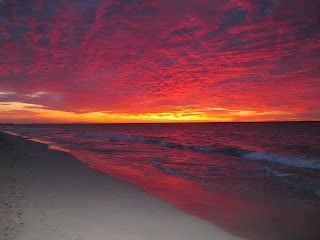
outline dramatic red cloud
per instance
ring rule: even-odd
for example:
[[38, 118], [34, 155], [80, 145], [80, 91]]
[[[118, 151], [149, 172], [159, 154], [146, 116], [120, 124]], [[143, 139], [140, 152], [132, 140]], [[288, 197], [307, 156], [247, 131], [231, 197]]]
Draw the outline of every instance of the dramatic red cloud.
[[0, 121], [25, 122], [127, 122], [214, 121], [316, 120], [320, 120], [320, 87], [319, 83], [320, 71], [320, 3], [314, 0], [216, 0], [181, 0], [177, 1], [161, 0], [70, 0], [66, 1], [50, 0], [1, 0], [0, 8]]

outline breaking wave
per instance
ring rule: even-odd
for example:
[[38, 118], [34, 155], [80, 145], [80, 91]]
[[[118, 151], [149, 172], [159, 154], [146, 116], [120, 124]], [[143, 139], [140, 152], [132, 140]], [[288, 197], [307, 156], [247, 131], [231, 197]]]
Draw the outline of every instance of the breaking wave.
[[274, 153], [262, 152], [250, 152], [240, 157], [251, 160], [259, 160], [272, 162], [284, 164], [290, 166], [301, 168], [318, 169], [320, 169], [320, 159], [301, 156], [294, 156], [278, 154]]
[[187, 145], [179, 143], [164, 141], [161, 139], [149, 137], [141, 136], [136, 136], [117, 134], [100, 134], [94, 133], [82, 132], [77, 134], [78, 137], [82, 137], [89, 138], [93, 137], [96, 138], [104, 138], [113, 141], [141, 142], [155, 144], [165, 148], [171, 148], [195, 151], [209, 153], [221, 153], [242, 158], [245, 159], [259, 161], [266, 161], [271, 162], [278, 163], [299, 168], [320, 169], [320, 159], [315, 157], [295, 156], [286, 155], [274, 153], [254, 151], [243, 149], [236, 147], [225, 147], [203, 146], [199, 146]]

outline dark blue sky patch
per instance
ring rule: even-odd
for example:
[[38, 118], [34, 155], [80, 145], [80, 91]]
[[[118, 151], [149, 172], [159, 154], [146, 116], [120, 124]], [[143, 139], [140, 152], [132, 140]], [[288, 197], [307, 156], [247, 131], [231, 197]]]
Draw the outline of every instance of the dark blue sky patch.
[[52, 5], [53, 4], [49, 2], [45, 2], [44, 4], [43, 11], [43, 15], [44, 15], [48, 18], [54, 13], [54, 9]]
[[119, 2], [120, 4], [126, 6], [124, 5], [128, 5], [134, 3], [139, 2], [139, 0], [119, 0]]
[[8, 31], [10, 35], [10, 39], [13, 41], [18, 41], [23, 42], [23, 36], [25, 32], [29, 30], [29, 29], [28, 25], [24, 24], [21, 25], [8, 27]]
[[158, 14], [159, 12], [160, 14], [160, 9], [153, 7], [147, 6], [143, 6], [140, 11], [141, 14], [145, 16], [153, 16]]
[[49, 46], [50, 44], [51, 39], [47, 37], [41, 37], [43, 38], [39, 38], [37, 42], [38, 45], [43, 46]]
[[318, 31], [320, 31], [320, 21], [316, 22], [318, 23], [310, 24], [310, 25], [306, 27], [302, 27], [297, 30], [292, 34], [294, 38], [298, 39], [307, 38], [314, 34]]
[[110, 5], [108, 8], [109, 11], [107, 15], [121, 14], [126, 12], [124, 11], [126, 10], [124, 10], [122, 5], [116, 4], [112, 4], [114, 5]]
[[35, 12], [34, 11], [33, 7], [32, 6], [32, 1], [30, 0], [26, 0], [19, 2], [19, 4], [16, 9], [16, 14], [20, 17], [29, 17], [33, 16]]
[[224, 12], [224, 18], [222, 24], [224, 26], [228, 27], [239, 24], [244, 21], [246, 20], [247, 15], [247, 11], [243, 10], [242, 10], [239, 8], [234, 8], [229, 10], [228, 10]]
[[271, 14], [276, 8], [276, 2], [273, 0], [260, 0], [260, 17], [264, 17]]

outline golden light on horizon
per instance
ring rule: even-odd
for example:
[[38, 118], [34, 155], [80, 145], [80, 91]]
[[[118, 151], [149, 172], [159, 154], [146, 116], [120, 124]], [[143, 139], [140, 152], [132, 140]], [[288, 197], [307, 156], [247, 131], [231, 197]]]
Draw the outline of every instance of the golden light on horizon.
[[3, 121], [16, 123], [18, 118], [21, 122], [30, 123], [32, 122], [37, 123], [132, 123], [138, 123], [185, 122], [222, 122], [245, 121], [262, 121], [267, 120], [272, 121], [279, 118], [279, 116], [284, 116], [288, 117], [291, 113], [287, 112], [260, 112], [245, 110], [236, 110], [221, 108], [205, 108], [199, 109], [185, 108], [172, 112], [138, 113], [122, 113], [102, 112], [104, 111], [97, 112], [79, 113], [49, 109], [41, 105], [17, 102], [0, 102], [0, 119]]

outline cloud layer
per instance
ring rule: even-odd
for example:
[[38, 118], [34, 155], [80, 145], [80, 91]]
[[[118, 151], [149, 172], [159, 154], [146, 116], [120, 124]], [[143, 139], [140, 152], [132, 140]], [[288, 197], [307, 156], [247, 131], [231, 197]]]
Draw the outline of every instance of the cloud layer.
[[[184, 120], [237, 120], [320, 120], [320, 65], [320, 3], [315, 0], [219, 0], [215, 1], [207, 0], [70, 0], [66, 1], [56, 0], [5, 0], [0, 2], [0, 102], [14, 105], [18, 102], [40, 106], [49, 111], [57, 111], [76, 115], [100, 113], [101, 118], [107, 119], [110, 114], [129, 119], [136, 116], [136, 121], [145, 121], [152, 115], [157, 119], [170, 119], [173, 115]], [[0, 114], [0, 119], [7, 119], [7, 114]]]

